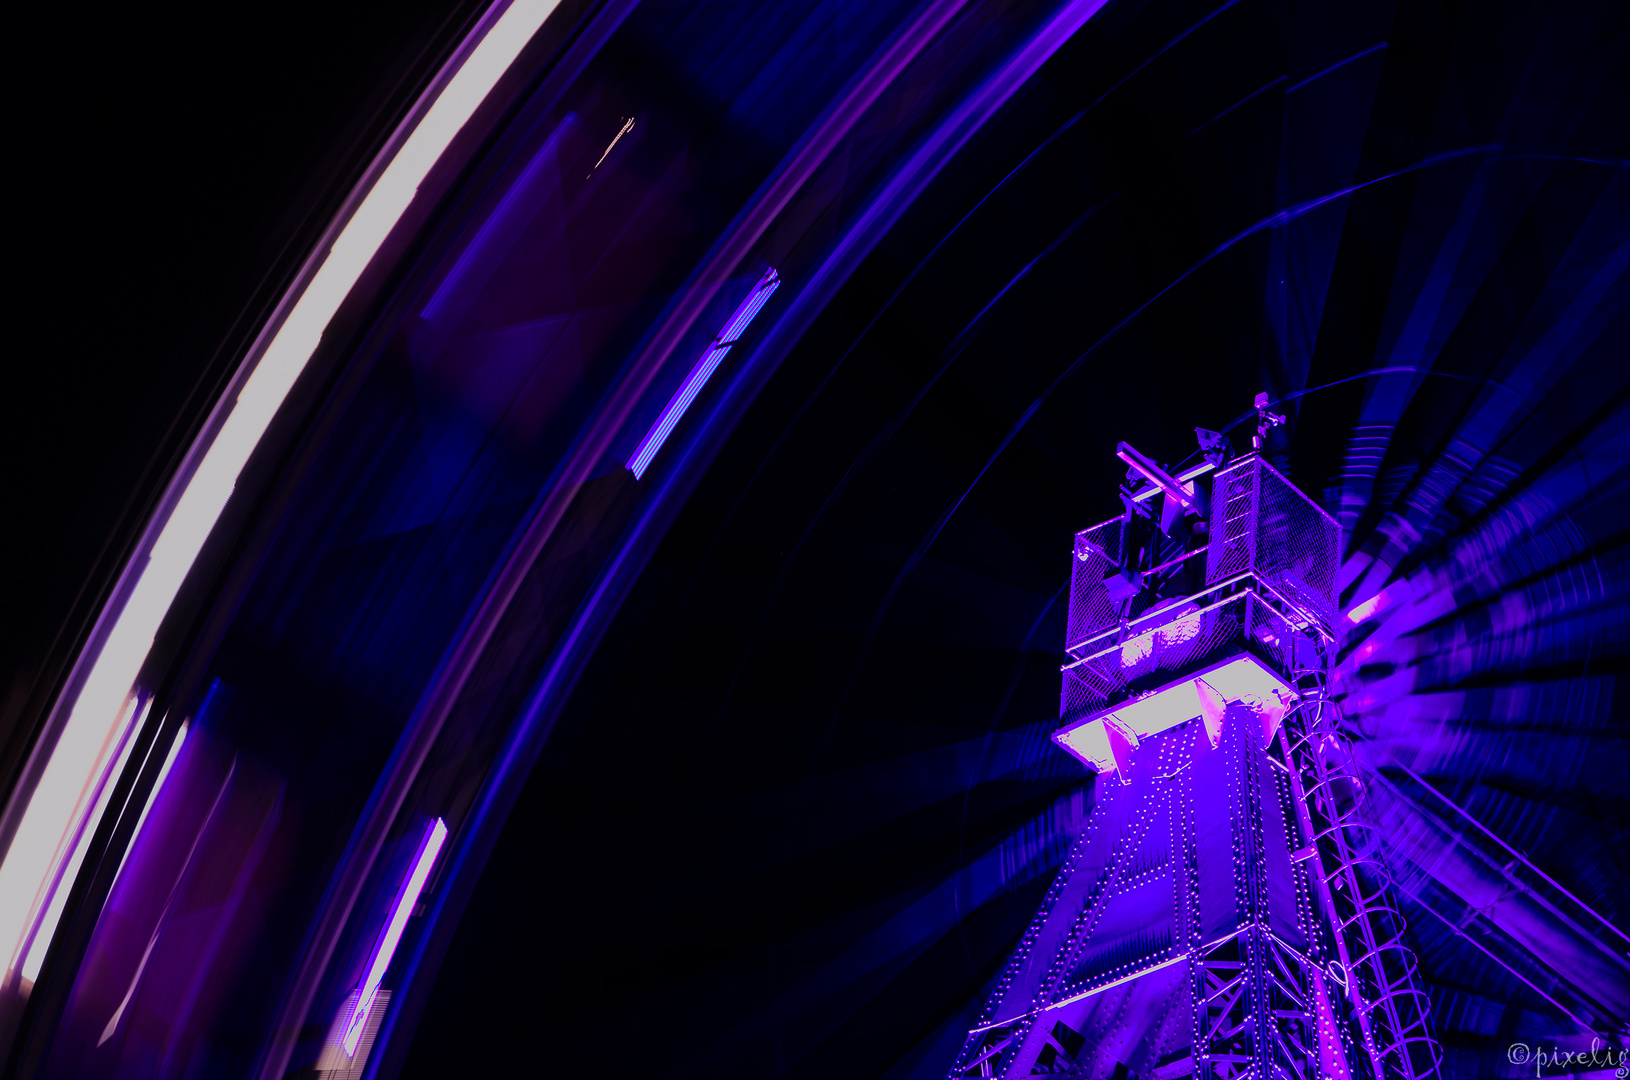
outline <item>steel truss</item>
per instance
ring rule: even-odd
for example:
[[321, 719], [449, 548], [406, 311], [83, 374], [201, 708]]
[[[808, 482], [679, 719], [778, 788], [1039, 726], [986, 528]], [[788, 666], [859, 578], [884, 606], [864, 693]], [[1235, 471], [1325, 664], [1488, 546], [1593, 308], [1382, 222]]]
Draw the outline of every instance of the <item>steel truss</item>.
[[[1089, 820], [950, 1070], [950, 1078], [1078, 1077], [1231, 1080], [1431, 1080], [1442, 1061], [1398, 914], [1329, 686], [1336, 532], [1328, 518], [1258, 459], [1247, 459], [1219, 472], [1210, 579], [1190, 595], [1156, 603], [1117, 584], [1140, 581], [1136, 568], [1172, 565], [1173, 552], [1156, 542], [1135, 553], [1134, 498], [1122, 522], [1096, 526], [1078, 536], [1061, 745], [1100, 771]], [[1273, 692], [1229, 700], [1204, 681], [1242, 667]], [[1183, 702], [1197, 702], [1202, 715], [1183, 720]]]

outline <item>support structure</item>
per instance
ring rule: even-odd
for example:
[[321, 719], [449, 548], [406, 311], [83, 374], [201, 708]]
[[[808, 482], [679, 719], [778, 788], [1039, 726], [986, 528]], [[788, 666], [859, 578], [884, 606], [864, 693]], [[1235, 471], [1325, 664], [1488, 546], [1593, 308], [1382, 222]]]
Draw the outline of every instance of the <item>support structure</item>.
[[1340, 538], [1338, 525], [1259, 456], [1228, 462], [1226, 442], [1201, 431], [1207, 461], [1174, 475], [1122, 443], [1119, 454], [1131, 466], [1121, 516], [1077, 534], [1058, 744], [1098, 772], [1094, 811], [955, 1062], [951, 1078], [1052, 1076], [1225, 1080], [1426, 1080], [1437, 1075], [1440, 1054], [1378, 849], [1364, 820], [1363, 795], [1327, 691]]

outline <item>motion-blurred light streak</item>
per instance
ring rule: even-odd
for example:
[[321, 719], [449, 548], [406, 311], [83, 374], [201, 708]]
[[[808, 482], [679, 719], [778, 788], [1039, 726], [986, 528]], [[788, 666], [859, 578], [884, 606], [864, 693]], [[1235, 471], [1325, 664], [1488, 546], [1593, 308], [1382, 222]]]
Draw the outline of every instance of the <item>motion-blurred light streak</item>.
[[1382, 41], [1347, 57], [1304, 79], [1285, 89], [1284, 93], [1288, 95], [1313, 82], [1363, 57], [1388, 47], [1388, 42]]
[[[1491, 958], [1585, 1026], [1611, 1026], [1614, 1015], [1630, 1015], [1630, 964], [1603, 951], [1599, 940], [1583, 932], [1576, 922], [1557, 910], [1529, 883], [1519, 881], [1513, 873], [1515, 862], [1500, 867], [1474, 848], [1461, 830], [1450, 827], [1404, 793], [1381, 773], [1375, 776], [1392, 798], [1376, 801], [1379, 823], [1389, 836], [1392, 850], [1460, 903], [1450, 925], [1465, 926], [1473, 915], [1483, 921], [1479, 941]], [[1523, 970], [1535, 966], [1530, 958], [1539, 960], [1551, 978]], [[1579, 1003], [1596, 1001], [1611, 1011], [1606, 1015]], [[1500, 948], [1496, 937], [1507, 938], [1518, 947]], [[1557, 983], [1565, 984], [1574, 993], [1562, 994]], [[1426, 903], [1440, 917], [1439, 904]], [[1424, 894], [1418, 882], [1411, 891]]]
[[[73, 854], [54, 879], [43, 884], [35, 903], [45, 900], [48, 904], [30, 939], [25, 938], [22, 948], [27, 951], [22, 967], [22, 978], [32, 981], [38, 978], [50, 941], [65, 905], [68, 889], [62, 886], [73, 881], [83, 863], [95, 828], [111, 796], [114, 781], [122, 771], [135, 744], [134, 732], [138, 730], [152, 704], [152, 698], [140, 699], [133, 696], [121, 723], [109, 737], [117, 756], [110, 767], [100, 771], [92, 770], [91, 778], [97, 781], [95, 790], [85, 793], [95, 801], [89, 813], [77, 814], [77, 834], [73, 840]], [[53, 797], [66, 798], [68, 792], [50, 792]], [[100, 760], [105, 761], [106, 745]], [[83, 795], [76, 813], [84, 804]]]
[[516, 0], [491, 26], [403, 140], [325, 255], [318, 256], [316, 270], [267, 344], [234, 401], [219, 403], [216, 415], [225, 417], [212, 439], [206, 434], [193, 451], [202, 455], [190, 477], [182, 476], [170, 511], [145, 556], [138, 553], [126, 571], [130, 591], [122, 609], [103, 613], [111, 622], [100, 650], [81, 657], [88, 669], [78, 696], [59, 705], [68, 716], [32, 793], [0, 870], [0, 946], [6, 949], [14, 973], [24, 948], [43, 957], [72, 877], [63, 863], [76, 829], [94, 832], [95, 816], [82, 816], [83, 792], [111, 790], [108, 747], [118, 742], [124, 708], [160, 625], [234, 489], [237, 479], [320, 341], [322, 334], [414, 197], [428, 173], [556, 5], [557, 0]]
[[536, 184], [550, 175], [551, 168], [557, 166], [565, 137], [575, 129], [577, 122], [569, 112], [534, 155], [458, 258], [419, 315], [426, 321], [435, 320], [453, 293], [457, 291], [471, 268], [496, 241], [506, 240], [512, 243], [524, 224], [526, 211], [536, 209], [530, 200], [536, 197]]
[[103, 1045], [114, 1035], [125, 1012], [136, 992], [154, 950], [167, 923], [169, 915], [182, 888], [199, 847], [216, 816], [236, 774], [237, 762], [235, 756], [206, 814], [194, 833], [186, 854], [174, 879], [146, 947], [132, 976], [126, 993], [104, 1027], [97, 1045]]
[[656, 422], [644, 437], [626, 466], [639, 480], [705, 384], [731, 349], [782, 283], [774, 268], [769, 268], [761, 277], [696, 363], [683, 383], [666, 405]]
[[179, 754], [188, 732], [188, 725], [183, 722], [172, 741], [158, 775], [137, 819], [128, 844], [121, 858], [113, 880], [116, 884], [131, 852], [141, 836], [142, 829], [153, 806], [159, 796]]
[[635, 119], [630, 116], [624, 123], [600, 157], [593, 165], [588, 176], [592, 176], [593, 172], [602, 164], [623, 136], [632, 130], [635, 125]]
[[346, 1024], [343, 1044], [347, 1055], [354, 1055], [366, 1021], [372, 1009], [385, 974], [399, 944], [408, 919], [411, 915], [449, 832], [442, 818], [436, 818], [427, 830], [412, 868], [396, 900], [390, 917], [371, 956], [369, 967]]

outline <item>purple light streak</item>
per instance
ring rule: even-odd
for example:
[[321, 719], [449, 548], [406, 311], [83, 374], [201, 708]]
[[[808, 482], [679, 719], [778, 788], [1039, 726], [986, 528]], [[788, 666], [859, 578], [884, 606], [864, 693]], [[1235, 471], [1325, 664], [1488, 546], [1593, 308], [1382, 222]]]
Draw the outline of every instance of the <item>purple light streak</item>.
[[343, 1044], [347, 1056], [354, 1055], [367, 1018], [378, 995], [381, 983], [404, 931], [406, 922], [417, 902], [447, 835], [447, 827], [440, 817], [433, 821], [422, 842], [413, 867], [396, 901], [390, 918], [375, 948], [367, 973], [346, 1023]]
[[524, 222], [519, 216], [523, 210], [532, 209], [527, 203], [535, 184], [546, 170], [556, 165], [565, 136], [575, 127], [575, 119], [569, 113], [537, 152], [468, 245], [421, 312], [421, 319], [434, 320], [453, 292], [459, 287], [471, 267], [499, 236], [515, 234]]
[[188, 732], [188, 724], [182, 723], [172, 741], [159, 773], [138, 817], [129, 842], [121, 859], [114, 878], [116, 883], [125, 864], [139, 839], [147, 817], [158, 797], [178, 756]]
[[1387, 41], [1381, 41], [1342, 60], [1288, 87], [1285, 91], [1287, 95], [1348, 64], [1377, 51], [1387, 48], [1389, 44]]
[[6, 980], [20, 979], [32, 950], [48, 948], [78, 865], [65, 863], [88, 844], [108, 803], [102, 798], [89, 818], [80, 817], [80, 792], [111, 793], [114, 781], [104, 749], [122, 743], [127, 701], [142, 694], [136, 681], [162, 621], [226, 505], [247, 462], [312, 355], [326, 327], [400, 219], [434, 165], [556, 6], [557, 0], [517, 0], [490, 19], [463, 58], [445, 69], [451, 78], [415, 106], [415, 116], [400, 127], [392, 149], [380, 152], [372, 182], [359, 184], [353, 209], [339, 214], [283, 301], [281, 321], [237, 372], [234, 393], [228, 393], [188, 451], [99, 616], [94, 641], [76, 658], [72, 677], [79, 691], [62, 696], [47, 722], [56, 743], [44, 743], [45, 767], [33, 789], [17, 791], [5, 815], [14, 839], [0, 861], [0, 946], [11, 958]]
[[769, 268], [760, 279], [695, 365], [679, 389], [668, 402], [655, 424], [647, 433], [626, 466], [639, 480], [695, 398], [729, 351], [781, 284], [780, 278], [774, 268]]

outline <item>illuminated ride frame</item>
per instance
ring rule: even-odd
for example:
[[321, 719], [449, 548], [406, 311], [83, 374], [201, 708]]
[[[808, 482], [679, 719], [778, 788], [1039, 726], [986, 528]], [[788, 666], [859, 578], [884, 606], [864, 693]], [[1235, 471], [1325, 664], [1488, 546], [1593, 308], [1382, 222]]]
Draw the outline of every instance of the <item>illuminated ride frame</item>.
[[1075, 541], [1060, 727], [1053, 741], [1098, 772], [1094, 810], [956, 1059], [951, 1078], [1059, 1075], [1122, 1078], [1421, 1080], [1438, 1075], [1442, 1055], [1427, 1022], [1427, 1006], [1374, 836], [1363, 813], [1363, 793], [1329, 692], [1340, 541], [1338, 524], [1257, 455], [1233, 460], [1221, 436], [1199, 432], [1208, 460], [1173, 476], [1122, 442], [1118, 453], [1130, 466], [1122, 516], [1082, 531]]

